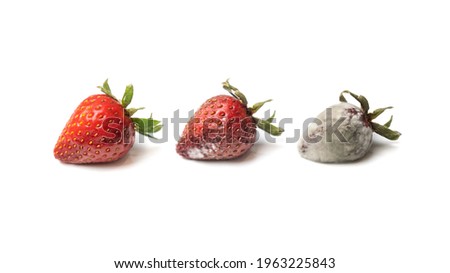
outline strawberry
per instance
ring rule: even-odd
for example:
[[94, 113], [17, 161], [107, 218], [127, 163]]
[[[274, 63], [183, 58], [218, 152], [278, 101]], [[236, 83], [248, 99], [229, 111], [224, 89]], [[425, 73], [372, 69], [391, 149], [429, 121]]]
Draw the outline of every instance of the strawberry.
[[266, 103], [272, 100], [265, 101], [256, 104], [252, 107], [248, 107], [246, 97], [235, 87], [227, 81], [223, 83], [223, 88], [228, 91], [231, 95], [221, 95], [213, 97], [204, 102], [185, 127], [177, 145], [176, 150], [178, 154], [187, 159], [204, 160], [222, 160], [233, 159], [243, 155], [253, 146], [256, 140], [256, 126], [271, 134], [277, 136], [281, 135], [284, 130], [271, 124], [275, 114], [267, 120], [263, 120], [252, 116], [255, 113]]
[[[386, 110], [393, 107], [388, 107], [377, 109], [370, 113], [368, 100], [363, 96], [352, 93], [348, 91], [343, 91], [340, 96], [340, 103], [335, 105], [331, 106], [317, 116], [316, 122], [309, 124], [306, 137], [300, 140], [298, 148], [302, 157], [313, 161], [327, 163], [334, 163], [355, 161], [364, 157], [370, 149], [373, 141], [373, 133], [376, 133], [390, 140], [397, 140], [401, 135], [401, 133], [391, 130], [392, 116], [386, 124], [382, 125], [372, 121]], [[349, 94], [360, 103], [361, 107], [356, 106], [347, 102], [343, 94]]]
[[130, 117], [137, 111], [144, 108], [126, 108], [131, 102], [133, 95], [133, 85], [128, 85], [120, 103], [112, 94], [107, 79], [103, 85], [98, 87], [105, 94], [93, 95], [88, 97], [76, 108], [63, 130], [54, 148], [54, 157], [65, 163], [81, 164], [90, 163], [99, 163], [115, 161], [125, 156], [132, 147], [135, 140], [135, 130], [144, 135], [151, 137], [151, 133], [159, 131], [162, 127], [159, 121], [153, 120], [151, 117], [147, 119], [134, 118]]

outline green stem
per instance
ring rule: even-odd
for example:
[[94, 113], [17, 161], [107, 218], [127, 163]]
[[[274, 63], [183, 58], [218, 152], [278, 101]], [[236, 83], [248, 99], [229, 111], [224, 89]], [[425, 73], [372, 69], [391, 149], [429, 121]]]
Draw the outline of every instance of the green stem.
[[240, 92], [237, 88], [233, 86], [229, 83], [229, 79], [226, 80], [226, 81], [222, 83], [224, 89], [228, 91], [231, 95], [240, 101], [243, 105], [247, 106], [248, 103], [246, 98], [244, 94]]
[[[248, 102], [244, 94], [242, 93], [235, 87], [230, 84], [228, 79], [222, 83], [224, 89], [228, 91], [231, 95], [240, 101], [243, 105], [247, 107], [247, 108], [249, 113], [252, 115], [255, 113], [268, 102], [273, 100], [268, 100], [254, 104], [252, 107], [248, 107], [247, 106]], [[256, 123], [257, 127], [272, 135], [277, 136], [281, 135], [284, 131], [284, 129], [278, 127], [272, 124], [275, 116], [275, 111], [274, 114], [266, 120], [261, 119], [259, 118], [253, 117]]]
[[369, 112], [369, 102], [365, 97], [361, 95], [357, 95], [351, 92], [346, 90], [341, 93], [339, 98], [341, 102], [347, 102], [346, 97], [345, 99], [344, 94], [350, 94], [354, 98], [361, 104], [361, 108], [365, 114], [369, 123], [370, 123], [372, 127], [374, 132], [390, 140], [397, 140], [401, 136], [400, 132], [392, 130], [390, 128], [393, 118], [392, 115], [388, 122], [383, 125], [373, 122], [374, 118], [375, 119], [387, 110], [394, 108], [392, 106], [377, 109], [370, 113]]
[[[161, 130], [162, 126], [161, 122], [153, 119], [151, 115], [150, 118], [145, 119], [143, 118], [131, 118], [134, 124], [136, 129], [140, 134], [153, 138], [152, 134]], [[131, 102], [133, 97], [134, 90], [133, 85], [129, 84], [131, 85], [127, 85], [121, 102], [122, 107], [124, 108], [127, 115], [129, 117], [133, 116], [137, 111], [144, 109], [143, 107], [137, 108], [127, 108]], [[110, 87], [108, 83], [108, 79], [106, 79], [102, 86], [98, 86], [101, 90], [104, 93], [110, 97], [118, 101], [113, 95], [111, 91]]]

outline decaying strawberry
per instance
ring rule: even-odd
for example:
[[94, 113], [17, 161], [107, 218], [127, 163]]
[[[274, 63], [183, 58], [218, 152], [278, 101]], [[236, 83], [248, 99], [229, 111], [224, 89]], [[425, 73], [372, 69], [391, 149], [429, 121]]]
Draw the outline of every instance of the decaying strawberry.
[[[373, 132], [374, 132], [390, 140], [397, 140], [401, 135], [399, 132], [389, 129], [392, 121], [392, 116], [386, 124], [381, 125], [372, 121], [386, 110], [393, 107], [380, 108], [369, 114], [369, 103], [365, 97], [356, 95], [348, 91], [343, 91], [340, 96], [341, 103], [332, 106], [328, 108], [318, 116], [316, 122], [309, 123], [307, 136], [300, 140], [299, 145], [299, 151], [304, 158], [314, 161], [330, 163], [337, 162], [345, 162], [357, 160], [365, 156], [371, 147]], [[361, 108], [351, 104], [345, 99], [344, 94], [349, 94], [357, 100], [361, 104]]]
[[247, 107], [247, 98], [237, 89], [227, 81], [223, 83], [223, 88], [228, 91], [231, 95], [221, 95], [213, 97], [204, 102], [201, 106], [195, 113], [193, 118], [189, 120], [176, 147], [176, 152], [186, 159], [205, 160], [224, 160], [233, 159], [243, 155], [253, 146], [256, 140], [256, 126], [273, 135], [279, 136], [284, 130], [271, 124], [274, 118], [275, 112], [272, 117], [266, 120], [259, 119], [252, 116], [255, 113], [267, 102], [272, 101], [270, 100], [258, 103], [251, 107]]
[[112, 95], [107, 79], [103, 85], [98, 87], [105, 94], [93, 95], [88, 97], [76, 108], [63, 130], [54, 148], [54, 157], [65, 163], [71, 163], [76, 164], [109, 162], [117, 160], [126, 155], [133, 145], [135, 140], [135, 129], [142, 134], [151, 137], [151, 134], [160, 130], [162, 126], [159, 121], [153, 120], [151, 117], [147, 119], [132, 118], [132, 115], [137, 111], [144, 108], [126, 108], [131, 102], [133, 95], [133, 85], [128, 85], [120, 102]]

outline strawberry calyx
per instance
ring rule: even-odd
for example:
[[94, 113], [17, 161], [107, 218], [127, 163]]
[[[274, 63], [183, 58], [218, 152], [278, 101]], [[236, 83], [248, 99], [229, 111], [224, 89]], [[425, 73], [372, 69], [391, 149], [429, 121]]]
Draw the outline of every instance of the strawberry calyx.
[[152, 115], [148, 118], [137, 118], [131, 117], [138, 111], [144, 109], [144, 107], [134, 108], [127, 108], [130, 104], [132, 100], [134, 93], [134, 87], [130, 84], [126, 86], [124, 94], [120, 102], [112, 93], [110, 87], [108, 83], [108, 79], [106, 79], [102, 86], [97, 86], [104, 94], [110, 97], [120, 103], [125, 111], [125, 115], [131, 118], [131, 119], [134, 124], [135, 128], [140, 134], [153, 138], [152, 134], [157, 132], [161, 130], [162, 126], [161, 122], [153, 119]]
[[242, 103], [246, 107], [249, 114], [255, 121], [257, 127], [270, 134], [276, 136], [280, 136], [285, 130], [276, 126], [272, 124], [275, 118], [275, 112], [266, 120], [255, 117], [253, 115], [268, 102], [272, 101], [271, 99], [261, 102], [256, 103], [252, 106], [248, 108], [248, 102], [246, 96], [235, 87], [230, 84], [228, 79], [222, 83], [224, 89], [228, 91], [231, 95]]
[[357, 95], [349, 91], [345, 90], [345, 91], [341, 92], [339, 99], [342, 102], [347, 102], [346, 98], [345, 98], [344, 94], [348, 94], [352, 96], [356, 100], [360, 103], [362, 111], [363, 111], [374, 132], [390, 140], [397, 140], [401, 136], [400, 132], [392, 130], [390, 128], [393, 118], [392, 114], [390, 118], [386, 123], [382, 125], [372, 121], [375, 119], [387, 110], [394, 108], [391, 106], [377, 109], [370, 113], [369, 112], [369, 105], [368, 101], [365, 97], [361, 95]]

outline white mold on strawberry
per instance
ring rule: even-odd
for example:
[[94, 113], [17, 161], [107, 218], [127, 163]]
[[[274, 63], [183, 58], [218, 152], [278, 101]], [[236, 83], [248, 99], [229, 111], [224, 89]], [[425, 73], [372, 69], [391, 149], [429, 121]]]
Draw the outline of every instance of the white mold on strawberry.
[[[335, 163], [355, 161], [364, 157], [371, 148], [373, 136], [374, 132], [390, 140], [397, 140], [401, 135], [399, 132], [389, 129], [392, 121], [392, 115], [388, 123], [381, 125], [372, 121], [386, 110], [393, 107], [380, 108], [369, 114], [369, 103], [365, 97], [356, 95], [348, 91], [343, 91], [340, 96], [340, 103], [330, 107], [318, 115], [316, 119], [312, 119], [298, 146], [301, 156], [309, 160], [326, 163]], [[349, 94], [361, 104], [361, 108], [349, 103], [348, 103], [343, 94]]]

